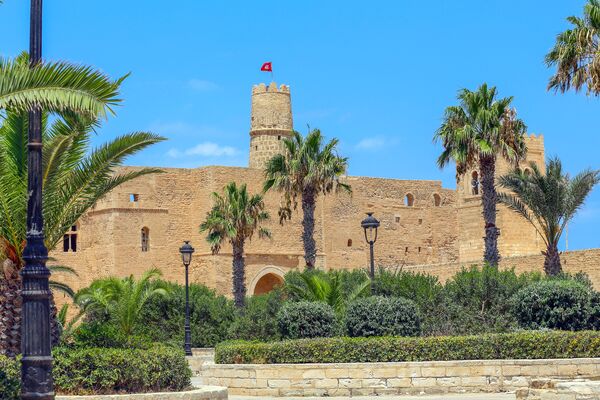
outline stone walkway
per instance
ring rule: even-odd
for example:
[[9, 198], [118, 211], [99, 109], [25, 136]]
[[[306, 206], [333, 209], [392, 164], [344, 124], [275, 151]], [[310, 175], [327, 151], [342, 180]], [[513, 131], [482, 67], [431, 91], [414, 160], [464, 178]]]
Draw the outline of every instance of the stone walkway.
[[357, 400], [371, 400], [377, 398], [383, 400], [464, 400], [515, 400], [515, 394], [443, 394], [445, 395], [425, 396], [370, 396], [365, 397], [361, 396], [355, 397], [281, 397], [278, 398], [266, 397], [236, 396], [230, 395], [229, 400], [256, 400], [258, 399], [265, 400], [321, 400], [325, 399], [330, 400], [344, 400], [348, 399]]

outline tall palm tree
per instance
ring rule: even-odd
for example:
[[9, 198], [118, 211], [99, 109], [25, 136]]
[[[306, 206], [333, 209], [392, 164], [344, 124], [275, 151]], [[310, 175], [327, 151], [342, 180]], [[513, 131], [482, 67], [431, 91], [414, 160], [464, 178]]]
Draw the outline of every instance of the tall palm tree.
[[[43, 209], [45, 222], [44, 226], [46, 245], [49, 250], [54, 249], [68, 229], [101, 198], [113, 189], [123, 183], [147, 174], [160, 172], [156, 169], [146, 168], [133, 172], [119, 173], [115, 170], [128, 157], [164, 139], [151, 133], [137, 132], [120, 136], [110, 142], [90, 151], [90, 139], [99, 122], [92, 118], [64, 111], [61, 116], [55, 115], [51, 119], [46, 115], [43, 119], [43, 140], [45, 146], [43, 160]], [[14, 354], [20, 351], [20, 331], [17, 326], [20, 319], [20, 293], [21, 283], [19, 271], [23, 265], [22, 257], [26, 236], [27, 190], [27, 138], [28, 112], [8, 110], [0, 122], [0, 238], [2, 254], [14, 266], [11, 271], [5, 273], [0, 285], [6, 301], [0, 302], [0, 331], [13, 332], [10, 337], [0, 334], [0, 353]]]
[[223, 195], [215, 192], [212, 194], [213, 200], [213, 207], [207, 214], [206, 219], [200, 226], [200, 232], [208, 232], [207, 239], [213, 254], [218, 254], [223, 243], [227, 241], [231, 244], [233, 255], [232, 267], [233, 291], [235, 305], [240, 308], [244, 306], [246, 293], [245, 274], [244, 247], [246, 240], [250, 240], [256, 231], [260, 237], [271, 237], [271, 232], [260, 224], [269, 219], [269, 214], [265, 211], [263, 196], [259, 194], [250, 195], [247, 190], [246, 183], [238, 187], [235, 182], [231, 182], [223, 189]]
[[545, 57], [545, 61], [548, 67], [556, 66], [556, 73], [549, 79], [548, 90], [559, 91], [563, 93], [573, 88], [577, 91], [586, 86], [588, 94], [600, 95], [600, 0], [589, 0], [583, 11], [583, 17], [570, 16], [566, 19], [573, 27], [557, 35], [555, 45]]
[[500, 193], [500, 201], [519, 214], [532, 224], [543, 239], [546, 245], [544, 268], [547, 275], [558, 275], [562, 270], [558, 243], [566, 226], [580, 208], [593, 188], [600, 180], [600, 171], [584, 170], [573, 178], [563, 172], [561, 161], [557, 158], [551, 158], [546, 163], [546, 171], [544, 175], [535, 163], [530, 163], [531, 171], [529, 175], [518, 169], [500, 178], [499, 182], [501, 186], [511, 191], [512, 193]]
[[497, 99], [496, 87], [489, 88], [484, 82], [475, 92], [463, 88], [458, 95], [459, 105], [448, 107], [445, 111], [444, 121], [435, 134], [434, 140], [442, 143], [444, 149], [437, 162], [439, 167], [443, 168], [452, 160], [456, 163], [457, 179], [475, 166], [479, 167], [481, 178], [483, 214], [485, 225], [485, 244], [484, 261], [497, 267], [500, 257], [497, 245], [499, 230], [496, 226], [496, 212], [497, 194], [495, 186], [495, 169], [497, 156], [502, 157], [509, 162], [515, 164], [524, 159], [526, 154], [525, 133], [526, 127], [522, 120], [516, 118], [516, 113], [510, 108], [512, 97]]
[[313, 129], [305, 138], [297, 132], [290, 138], [283, 138], [285, 153], [276, 155], [266, 164], [264, 192], [274, 188], [283, 194], [282, 206], [279, 211], [280, 222], [291, 218], [292, 208], [296, 210], [299, 198], [301, 199], [303, 214], [303, 230], [302, 239], [304, 247], [304, 256], [307, 268], [312, 269], [315, 265], [317, 249], [314, 235], [316, 199], [320, 193], [326, 194], [342, 189], [351, 192], [350, 185], [340, 182], [340, 178], [347, 170], [347, 158], [339, 156], [337, 152], [338, 139], [334, 138], [326, 145], [319, 129]]
[[75, 301], [84, 312], [102, 312], [107, 314], [119, 327], [122, 333], [128, 336], [132, 335], [139, 323], [141, 312], [148, 300], [155, 296], [167, 296], [170, 292], [170, 286], [165, 282], [159, 279], [162, 275], [159, 269], [154, 268], [147, 271], [137, 280], [132, 275], [125, 278], [112, 277], [96, 280], [87, 288], [81, 290], [76, 294]]
[[32, 68], [29, 65], [29, 56], [24, 52], [15, 59], [8, 59], [0, 58], [0, 110], [11, 109], [21, 111], [27, 111], [35, 105], [48, 112], [57, 112], [74, 111], [94, 117], [104, 117], [108, 114], [114, 114], [114, 107], [122, 101], [119, 97], [119, 88], [126, 75], [116, 80], [111, 80], [104, 74], [87, 66], [80, 66], [65, 62], [43, 62]]

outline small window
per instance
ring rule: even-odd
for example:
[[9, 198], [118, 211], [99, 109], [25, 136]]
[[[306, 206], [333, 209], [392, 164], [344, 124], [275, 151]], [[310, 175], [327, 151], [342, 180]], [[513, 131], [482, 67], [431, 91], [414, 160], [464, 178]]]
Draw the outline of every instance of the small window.
[[400, 222], [400, 217], [398, 216], [395, 217], [395, 222], [398, 223]]
[[352, 239], [348, 239], [347, 243], [347, 247], [352, 247]]
[[439, 207], [441, 206], [441, 198], [439, 194], [435, 193], [433, 196], [434, 202], [434, 206]]
[[63, 236], [63, 252], [76, 252], [77, 250], [77, 226], [73, 225], [70, 230], [69, 232], [64, 235]]
[[141, 252], [145, 252], [149, 251], [149, 228], [145, 227], [141, 229]]
[[405, 206], [410, 207], [412, 207], [414, 204], [414, 196], [410, 193], [406, 195], [404, 201]]
[[405, 253], [408, 253], [409, 248], [407, 247], [405, 247]]
[[421, 251], [421, 247], [418, 247], [418, 253], [422, 252]]
[[422, 219], [418, 219], [418, 224], [421, 225], [423, 221]]
[[277, 140], [281, 140], [281, 136], [279, 134], [277, 138], [279, 139]]
[[137, 194], [133, 193], [135, 194], [130, 194], [129, 199], [130, 202], [138, 202], [139, 200], [139, 194]]
[[472, 177], [471, 184], [471, 191], [473, 195], [479, 195], [480, 187], [480, 183], [477, 171], [473, 171], [471, 177]]
[[258, 146], [255, 146], [255, 150], [258, 150]]

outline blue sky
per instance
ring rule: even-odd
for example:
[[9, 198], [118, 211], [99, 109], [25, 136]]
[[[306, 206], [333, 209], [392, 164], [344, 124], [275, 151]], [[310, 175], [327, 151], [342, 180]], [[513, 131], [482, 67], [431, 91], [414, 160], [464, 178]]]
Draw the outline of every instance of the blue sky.
[[[271, 80], [269, 74], [258, 71], [263, 61], [272, 61], [276, 82], [291, 85], [296, 130], [306, 131], [307, 124], [341, 140], [341, 152], [350, 158], [350, 175], [442, 180], [445, 187], [455, 188], [453, 169], [438, 170], [434, 162], [441, 149], [431, 141], [446, 106], [454, 104], [457, 91], [463, 87], [474, 89], [484, 81], [497, 86], [501, 96], [513, 95], [516, 108], [531, 132], [545, 135], [546, 155], [558, 155], [569, 171], [600, 167], [598, 123], [600, 100], [580, 94], [557, 95], [546, 91], [547, 80], [551, 73], [542, 62], [545, 54], [552, 45], [556, 34], [567, 27], [565, 16], [580, 15], [584, 0], [550, 0], [360, 1], [204, 1], [182, 0], [170, 2], [156, 0], [106, 1], [54, 0], [44, 3], [44, 57], [94, 65], [114, 77], [133, 72], [123, 87], [124, 105], [118, 109], [118, 116], [107, 121], [95, 143], [128, 131], [151, 130], [170, 140], [129, 160], [128, 164], [185, 167], [208, 165], [247, 165], [251, 85]], [[6, 0], [0, 7], [0, 56], [14, 56], [28, 47], [28, 1]], [[596, 190], [569, 229], [569, 249], [600, 247], [600, 189]]]

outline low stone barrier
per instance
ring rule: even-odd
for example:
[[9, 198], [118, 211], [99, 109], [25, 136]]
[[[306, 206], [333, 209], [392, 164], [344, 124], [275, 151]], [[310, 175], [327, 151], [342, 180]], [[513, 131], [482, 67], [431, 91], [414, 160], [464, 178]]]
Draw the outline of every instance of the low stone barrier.
[[56, 400], [215, 400], [228, 399], [228, 393], [227, 388], [223, 387], [209, 386], [204, 386], [204, 387], [182, 392], [172, 392], [152, 393], [134, 394], [112, 395], [100, 395], [78, 396], [56, 396]]
[[530, 387], [516, 390], [516, 400], [595, 400], [600, 399], [600, 382], [596, 381], [583, 380], [567, 381], [560, 381], [546, 379], [542, 380], [535, 380], [531, 382]]
[[527, 388], [533, 380], [541, 378], [561, 379], [591, 378], [600, 375], [600, 359], [494, 360], [379, 363], [307, 364], [235, 364], [215, 365], [195, 363], [191, 357], [190, 364], [193, 372], [204, 384], [226, 386], [232, 395], [277, 396], [349, 396], [372, 395], [465, 393], [514, 391], [521, 388]]

